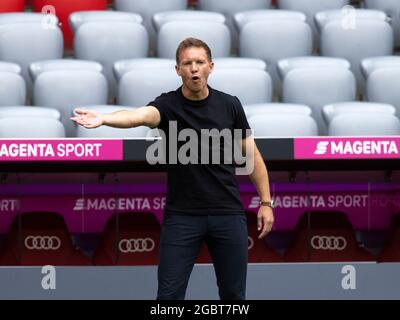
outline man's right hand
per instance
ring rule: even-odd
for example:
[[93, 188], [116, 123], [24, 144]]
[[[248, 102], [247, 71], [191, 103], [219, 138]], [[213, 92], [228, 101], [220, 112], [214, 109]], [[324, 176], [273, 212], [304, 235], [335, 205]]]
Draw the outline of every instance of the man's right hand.
[[76, 122], [78, 124], [88, 129], [96, 128], [102, 125], [103, 125], [103, 115], [95, 110], [91, 110], [81, 109], [78, 108], [73, 111], [77, 115], [75, 116], [70, 118], [71, 120]]

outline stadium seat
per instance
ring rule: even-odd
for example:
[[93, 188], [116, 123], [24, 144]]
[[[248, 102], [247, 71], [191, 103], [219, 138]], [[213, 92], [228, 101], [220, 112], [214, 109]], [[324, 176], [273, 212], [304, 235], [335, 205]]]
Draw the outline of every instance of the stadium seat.
[[360, 64], [362, 60], [368, 57], [391, 55], [393, 51], [393, 31], [391, 26], [386, 20], [387, 18], [384, 12], [362, 9], [357, 9], [354, 18], [354, 24], [344, 25], [346, 22], [342, 18], [341, 11], [335, 11], [321, 12], [316, 15], [316, 20], [321, 30], [321, 54], [325, 56], [344, 58], [350, 61], [352, 69], [357, 81], [359, 93], [363, 93], [364, 86], [365, 84], [361, 75], [360, 68]]
[[267, 67], [266, 63], [262, 60], [258, 59], [245, 58], [233, 57], [229, 57], [225, 58], [213, 58], [214, 66], [215, 64], [215, 69], [238, 69], [242, 68], [246, 69], [250, 68], [251, 69], [257, 69], [266, 71]]
[[137, 70], [156, 69], [164, 69], [175, 70], [175, 66], [176, 64], [175, 59], [148, 58], [147, 58], [140, 59], [122, 60], [115, 63], [113, 69], [115, 78], [119, 81], [125, 74], [131, 71]]
[[400, 56], [380, 56], [382, 57], [377, 57], [367, 58], [361, 61], [361, 70], [364, 77], [367, 80], [370, 74], [376, 70], [379, 69], [383, 68], [387, 68], [400, 67]]
[[119, 82], [117, 101], [119, 105], [138, 107], [146, 105], [160, 95], [161, 93], [175, 90], [182, 85], [181, 80], [177, 75], [174, 69], [170, 68], [159, 68], [156, 73], [153, 68], [148, 68], [144, 69], [139, 69], [127, 72], [123, 75]]
[[154, 14], [161, 12], [169, 11], [184, 10], [187, 8], [187, 0], [134, 0], [136, 1], [128, 0], [115, 0], [115, 6], [116, 10], [121, 11], [133, 12], [139, 14], [143, 17], [144, 21], [144, 25], [149, 33], [150, 39], [150, 52], [153, 57], [156, 49], [156, 33], [153, 26], [152, 22], [152, 18]]
[[96, 251], [94, 258], [94, 264], [102, 266], [113, 265], [127, 266], [136, 265], [157, 265], [160, 239], [160, 233], [161, 229], [157, 217], [150, 213], [138, 213], [119, 214], [112, 217], [107, 224], [103, 233], [101, 243]]
[[176, 57], [176, 49], [181, 41], [188, 37], [193, 37], [198, 38], [206, 42], [212, 50], [213, 57], [227, 57], [230, 55], [231, 45], [230, 33], [227, 26], [218, 22], [200, 21], [194, 23], [190, 21], [174, 21], [163, 24], [158, 34], [157, 45], [157, 49], [158, 57], [173, 59]]
[[63, 217], [56, 213], [48, 212], [32, 212], [25, 213], [15, 219], [7, 236], [5, 252], [5, 256], [10, 260], [16, 260], [17, 265], [26, 266], [42, 266], [46, 265], [59, 266], [86, 266], [90, 265], [90, 260], [83, 255], [74, 245], [72, 241]]
[[26, 138], [24, 139], [33, 138], [65, 138], [65, 130], [61, 122], [55, 119], [49, 118], [47, 117], [17, 116], [12, 117], [0, 118], [0, 138]]
[[[216, 89], [238, 97], [242, 104], [249, 104], [266, 103], [272, 101], [272, 85], [270, 76], [266, 71], [253, 68], [231, 68], [227, 69], [215, 69], [209, 78], [209, 85]], [[241, 82], [237, 80], [241, 78]]]
[[383, 11], [390, 17], [392, 26], [395, 33], [395, 43], [396, 47], [400, 47], [400, 2], [396, 0], [365, 0], [365, 4], [368, 9], [374, 9]]
[[311, 26], [314, 32], [314, 44], [317, 49], [318, 47], [318, 35], [315, 24], [314, 18], [316, 13], [323, 11], [336, 9], [340, 9], [349, 4], [351, 0], [322, 0], [318, 1], [312, 0], [278, 0], [278, 5], [279, 9], [288, 10], [292, 10], [302, 12], [306, 15], [307, 19], [307, 23]]
[[338, 115], [334, 117], [329, 126], [329, 135], [332, 136], [392, 136], [400, 135], [400, 120], [393, 115], [382, 113], [369, 113], [361, 112], [363, 113], [356, 112], [358, 113], [347, 113]]
[[193, 21], [191, 22], [206, 21], [216, 22], [224, 24], [226, 19], [224, 15], [214, 12], [199, 11], [189, 10], [183, 10], [179, 11], [172, 11], [160, 12], [155, 14], [152, 19], [155, 30], [158, 32], [165, 23], [176, 21]]
[[0, 5], [0, 13], [11, 12], [20, 12], [24, 11], [25, 5], [25, 0], [1, 0]]
[[58, 120], [62, 119], [60, 113], [57, 109], [39, 107], [25, 106], [2, 106], [0, 109], [0, 118], [6, 118], [10, 117], [14, 118], [19, 117], [31, 117], [48, 118]]
[[238, 36], [237, 32], [234, 27], [233, 18], [236, 13], [248, 10], [270, 9], [271, 5], [271, 0], [248, 0], [244, 1], [230, 0], [217, 0], [219, 1], [211, 0], [199, 0], [197, 6], [199, 10], [218, 12], [225, 15], [227, 18], [227, 24], [231, 30], [233, 48], [238, 48]]
[[46, 13], [50, 12], [56, 14], [60, 21], [62, 30], [64, 35], [65, 46], [68, 50], [72, 48], [72, 43], [73, 37], [69, 22], [69, 18], [70, 14], [78, 11], [97, 10], [107, 10], [107, 0], [82, 0], [76, 1], [54, 0], [34, 0], [33, 3], [35, 12], [42, 12]]
[[395, 215], [392, 219], [391, 223], [391, 227], [390, 234], [389, 238], [378, 258], [378, 262], [400, 262], [400, 215]]
[[79, 28], [79, 27], [85, 23], [94, 22], [127, 22], [139, 24], [143, 23], [143, 18], [138, 14], [126, 12], [114, 11], [106, 10], [108, 11], [82, 11], [76, 12], [70, 15], [69, 20], [70, 25], [73, 33], [75, 33]]
[[21, 75], [21, 69], [19, 65], [12, 63], [0, 62], [0, 106], [15, 105], [24, 105], [26, 101], [26, 85], [24, 80]]
[[[87, 129], [81, 126], [78, 126], [77, 131], [77, 137], [80, 138], [141, 138], [145, 138], [147, 135], [150, 129], [144, 126], [134, 128], [126, 129], [122, 129], [114, 128], [106, 126], [102, 126], [94, 129]], [[135, 108], [120, 106], [113, 106], [109, 105], [103, 106], [95, 106], [92, 105], [88, 106], [79, 106], [82, 108], [91, 110], [95, 110], [103, 114], [116, 112], [122, 110], [128, 110], [133, 111]]]
[[312, 212], [301, 217], [296, 227], [292, 241], [285, 255], [286, 262], [341, 262], [364, 261], [374, 261], [374, 257], [367, 251], [359, 246], [356, 240], [353, 228], [351, 224], [344, 213], [338, 212]]
[[276, 114], [265, 114], [253, 116], [248, 119], [249, 124], [254, 133], [254, 137], [288, 137], [311, 136], [318, 136], [318, 128], [314, 119], [309, 116], [301, 114], [289, 114], [286, 112]]
[[[76, 126], [70, 119], [72, 112], [77, 106], [93, 104], [98, 104], [103, 105], [107, 103], [108, 91], [107, 82], [105, 76], [101, 73], [92, 69], [94, 68], [101, 69], [101, 65], [94, 62], [71, 60], [61, 60], [58, 68], [57, 61], [46, 61], [35, 64], [31, 69], [42, 69], [43, 71], [36, 78], [34, 82], [33, 102], [35, 106], [57, 108], [61, 114], [61, 119], [66, 129], [66, 133], [68, 137], [76, 137]], [[75, 66], [67, 70], [66, 66], [75, 64]], [[45, 71], [50, 64], [52, 70]], [[89, 67], [83, 68], [84, 64]]]
[[396, 109], [392, 105], [386, 104], [377, 103], [361, 102], [343, 102], [341, 103], [336, 103], [324, 106], [323, 109], [323, 117], [326, 124], [328, 126], [336, 116], [345, 113], [380, 113], [392, 115], [395, 115]]
[[[105, 74], [109, 85], [109, 96], [112, 102], [115, 98], [116, 90], [116, 83], [112, 71], [113, 64], [120, 60], [146, 57], [148, 52], [148, 35], [144, 26], [139, 23], [133, 21], [138, 19], [137, 15], [132, 14], [131, 21], [119, 21], [116, 20], [119, 15], [124, 15], [120, 20], [127, 19], [129, 13], [117, 12], [106, 12], [100, 13], [99, 21], [93, 21], [96, 13], [84, 12], [79, 12], [71, 15], [71, 21], [79, 19], [81, 23], [80, 27], [76, 30], [74, 38], [74, 49], [76, 59], [97, 61], [103, 65]], [[89, 22], [84, 22], [87, 17]]]
[[400, 117], [400, 92], [397, 85], [400, 80], [400, 60], [395, 60], [397, 61], [384, 66], [382, 61], [382, 67], [375, 66], [377, 67], [368, 75], [366, 82], [366, 100], [373, 102], [385, 103], [393, 105], [396, 109], [396, 115]]
[[312, 116], [317, 122], [320, 135], [327, 135], [327, 130], [326, 125], [322, 118], [322, 109], [325, 105], [337, 102], [348, 101], [354, 101], [356, 98], [356, 82], [354, 76], [351, 71], [345, 68], [331, 67], [313, 67], [305, 68], [297, 68], [292, 70], [287, 73], [283, 81], [282, 98], [282, 102], [289, 103], [305, 104], [313, 109]]
[[26, 12], [19, 12], [17, 13], [6, 13], [0, 15], [0, 25], [6, 24], [19, 23], [39, 23], [46, 27], [50, 29], [58, 26], [59, 22], [58, 18], [54, 14], [49, 14]]
[[51, 28], [44, 28], [40, 22], [35, 22], [23, 23], [25, 22], [7, 23], [3, 24], [0, 18], [0, 60], [17, 63], [22, 67], [22, 74], [30, 90], [31, 86], [31, 82], [28, 75], [28, 67], [30, 63], [48, 59], [58, 59], [63, 57], [63, 41], [61, 32], [57, 27]]
[[[310, 27], [298, 17], [290, 18], [279, 18], [280, 14], [272, 12], [272, 9], [268, 14], [271, 18], [263, 20], [246, 23], [242, 28], [240, 34], [240, 47], [239, 52], [241, 57], [259, 58], [266, 62], [274, 84], [275, 94], [278, 95], [281, 91], [281, 85], [277, 73], [277, 62], [282, 59], [299, 56], [304, 56], [311, 55], [312, 51], [312, 32]], [[272, 18], [275, 14], [276, 18]]]
[[296, 104], [274, 103], [266, 103], [262, 104], [245, 105], [243, 106], [247, 117], [248, 118], [259, 115], [268, 114], [280, 114], [284, 113], [291, 114], [298, 114], [307, 116], [311, 116], [312, 112], [311, 108], [305, 105]]
[[282, 81], [287, 74], [292, 70], [300, 68], [325, 68], [327, 67], [345, 69], [350, 69], [350, 64], [347, 60], [338, 58], [325, 57], [315, 56], [310, 56], [306, 57], [298, 57], [286, 59], [283, 59], [278, 62], [278, 72]]
[[251, 22], [261, 21], [282, 20], [297, 20], [302, 22], [306, 22], [306, 17], [304, 13], [294, 11], [282, 10], [251, 10], [249, 11], [244, 11], [236, 13], [233, 18], [233, 22], [236, 28], [239, 32], [243, 29], [245, 25]]

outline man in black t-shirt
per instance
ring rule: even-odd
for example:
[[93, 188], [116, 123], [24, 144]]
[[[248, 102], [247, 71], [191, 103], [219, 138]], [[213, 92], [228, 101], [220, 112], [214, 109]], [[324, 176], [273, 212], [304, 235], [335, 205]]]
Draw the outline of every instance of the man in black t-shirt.
[[[245, 299], [247, 264], [248, 241], [245, 211], [242, 205], [235, 173], [236, 168], [234, 162], [223, 157], [234, 153], [234, 144], [233, 137], [239, 137], [240, 152], [251, 156], [253, 169], [250, 176], [261, 199], [258, 215], [258, 229], [261, 233], [259, 239], [265, 237], [272, 227], [274, 219], [267, 171], [263, 160], [248, 130], [250, 129], [242, 105], [237, 98], [216, 90], [208, 86], [208, 78], [214, 68], [210, 48], [201, 40], [188, 38], [178, 46], [176, 58], [176, 72], [182, 79], [183, 85], [175, 91], [164, 93], [146, 106], [132, 111], [120, 111], [110, 114], [101, 114], [93, 110], [75, 109], [77, 115], [71, 119], [86, 128], [94, 128], [104, 125], [119, 128], [129, 128], [143, 125], [158, 129], [166, 142], [168, 179], [167, 200], [161, 236], [160, 257], [158, 272], [158, 299], [184, 299], [189, 277], [202, 243], [206, 242], [214, 264], [221, 299]], [[223, 139], [213, 140], [216, 136], [221, 137], [224, 132]], [[231, 143], [224, 144], [231, 138]], [[190, 158], [186, 157], [189, 150]]]

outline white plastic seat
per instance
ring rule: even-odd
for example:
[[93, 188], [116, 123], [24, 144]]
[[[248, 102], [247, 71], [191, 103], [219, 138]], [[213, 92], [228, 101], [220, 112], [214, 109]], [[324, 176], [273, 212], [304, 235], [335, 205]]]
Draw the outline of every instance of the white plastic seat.
[[[134, 128], [124, 129], [114, 128], [106, 126], [102, 126], [94, 129], [87, 129], [81, 126], [78, 126], [77, 131], [77, 137], [80, 138], [146, 138], [148, 134], [150, 129], [148, 127], [142, 126]], [[88, 105], [80, 107], [84, 109], [95, 110], [103, 114], [111, 113], [122, 110], [128, 110], [132, 111], [136, 108], [120, 106], [112, 105]]]
[[46, 60], [38, 62], [32, 63], [29, 67], [29, 73], [31, 77], [32, 81], [35, 81], [37, 77], [41, 74], [45, 72], [54, 71], [60, 71], [64, 70], [67, 71], [82, 71], [82, 70], [95, 72], [102, 73], [103, 69], [102, 65], [96, 62], [90, 61], [71, 59], [55, 59], [53, 60]]
[[24, 23], [5, 24], [0, 24], [0, 60], [17, 63], [22, 67], [22, 74], [29, 88], [31, 87], [31, 82], [28, 75], [28, 67], [30, 63], [43, 60], [52, 59], [58, 59], [63, 57], [63, 38], [61, 30], [57, 27], [51, 28], [44, 28], [41, 23]]
[[250, 68], [250, 69], [254, 68], [255, 69], [264, 70], [268, 69], [266, 64], [263, 60], [259, 59], [245, 58], [232, 57], [228, 57], [226, 58], [217, 58], [213, 59], [214, 65], [215, 65], [215, 69], [232, 69], [230, 68], [237, 69], [244, 68], [246, 69]]
[[400, 120], [393, 115], [381, 113], [358, 113], [349, 113], [341, 114], [333, 118], [329, 127], [329, 135], [332, 136], [396, 136], [400, 135]]
[[233, 18], [234, 24], [239, 33], [247, 23], [258, 21], [284, 20], [296, 20], [302, 22], [306, 22], [306, 16], [304, 13], [300, 12], [284, 10], [248, 10], [236, 13]]
[[348, 113], [373, 113], [395, 115], [395, 109], [392, 105], [386, 104], [377, 103], [361, 102], [341, 102], [343, 103], [338, 103], [327, 105], [323, 107], [323, 118], [327, 125], [329, 125], [335, 117], [341, 114]]
[[65, 138], [65, 131], [63, 126], [61, 122], [55, 119], [50, 118], [30, 117], [9, 117], [5, 118], [0, 118], [0, 138]]
[[175, 66], [176, 64], [175, 59], [150, 58], [149, 58], [138, 58], [140, 59], [122, 60], [115, 63], [113, 69], [115, 78], [119, 81], [126, 73], [134, 70], [159, 69], [166, 69], [175, 70]]
[[294, 57], [311, 55], [312, 51], [312, 32], [310, 26], [304, 22], [296, 19], [273, 19], [266, 21], [256, 21], [245, 24], [240, 33], [240, 57], [258, 58], [266, 61], [269, 72], [273, 80], [275, 90], [275, 94], [279, 94], [281, 90], [281, 83], [278, 77], [277, 70], [277, 62], [282, 59]]
[[293, 103], [304, 104], [308, 106], [313, 110], [312, 115], [318, 125], [320, 135], [324, 135], [328, 132], [326, 125], [322, 118], [322, 109], [325, 105], [337, 102], [348, 101], [353, 101], [356, 97], [356, 84], [354, 76], [351, 71], [345, 68], [337, 68], [323, 67], [317, 68], [300, 68], [294, 69], [288, 72], [283, 81], [282, 101], [286, 103]]
[[215, 89], [238, 97], [242, 104], [249, 104], [266, 103], [272, 101], [272, 84], [270, 76], [266, 71], [258, 69], [249, 69], [241, 68], [235, 69], [215, 69], [209, 78], [209, 85]]
[[288, 137], [311, 136], [317, 136], [318, 132], [317, 125], [314, 119], [309, 116], [301, 114], [289, 114], [285, 112], [281, 114], [264, 114], [250, 117], [248, 120], [250, 126], [254, 131], [254, 137]]
[[26, 85], [24, 80], [20, 74], [20, 68], [18, 65], [5, 63], [0, 63], [0, 106], [13, 105], [24, 105], [26, 101]]
[[271, 6], [271, 0], [248, 0], [244, 1], [232, 0], [198, 0], [197, 6], [199, 10], [218, 12], [226, 16], [227, 20], [226, 22], [231, 32], [233, 42], [233, 48], [238, 48], [238, 36], [237, 32], [234, 27], [233, 18], [236, 13], [248, 10], [254, 10], [269, 9]]
[[161, 93], [175, 90], [182, 85], [181, 79], [177, 75], [175, 69], [157, 69], [156, 73], [153, 69], [139, 69], [128, 72], [123, 75], [119, 82], [118, 94], [117, 101], [119, 105], [139, 107], [146, 105], [160, 95]]
[[267, 114], [285, 114], [283, 113], [292, 114], [298, 114], [307, 116], [311, 116], [312, 111], [311, 108], [305, 105], [296, 104], [274, 103], [266, 103], [262, 104], [244, 105], [243, 107], [247, 117], [249, 118], [255, 116]]
[[200, 21], [194, 23], [190, 21], [174, 21], [163, 24], [158, 34], [157, 51], [159, 57], [164, 58], [175, 59], [177, 47], [185, 38], [192, 37], [200, 39], [207, 43], [211, 50], [213, 57], [226, 57], [230, 55], [231, 45], [230, 33], [227, 26], [218, 22]]
[[54, 70], [41, 73], [36, 79], [34, 83], [34, 91], [33, 95], [34, 105], [39, 106], [55, 108], [60, 111], [62, 121], [66, 129], [67, 137], [74, 137], [76, 134], [76, 125], [70, 119], [73, 109], [81, 105], [95, 104], [99, 104], [103, 105], [107, 103], [108, 90], [107, 86], [107, 82], [103, 74], [90, 70]]
[[28, 12], [23, 12], [19, 13], [2, 13], [0, 16], [0, 25], [6, 24], [21, 23], [38, 23], [42, 24], [45, 28], [49, 28], [58, 26], [59, 21], [56, 15], [52, 14], [48, 14]]
[[[329, 13], [322, 12], [317, 14], [316, 18], [323, 27], [321, 33], [321, 52], [323, 56], [337, 57], [347, 59], [351, 64], [352, 70], [356, 77], [359, 91], [362, 94], [364, 87], [364, 81], [361, 75], [360, 66], [361, 61], [368, 57], [391, 55], [393, 51], [393, 32], [392, 28], [386, 20], [386, 16], [384, 12], [360, 9], [355, 11], [354, 25], [349, 25], [344, 28], [344, 21], [337, 18], [334, 14], [332, 20]], [[362, 16], [376, 15], [376, 18], [367, 18]], [[335, 10], [335, 14], [341, 14], [337, 13]]]
[[349, 4], [350, 0], [321, 0], [317, 1], [313, 0], [278, 0], [278, 5], [279, 9], [287, 10], [291, 10], [303, 12], [307, 18], [307, 22], [312, 28], [314, 32], [314, 41], [315, 47], [318, 47], [318, 37], [317, 30], [315, 24], [314, 18], [316, 13], [323, 11], [329, 10], [340, 9]]
[[339, 68], [350, 69], [350, 64], [347, 60], [338, 58], [309, 56], [307, 57], [298, 57], [280, 60], [278, 63], [278, 72], [282, 81], [288, 72], [289, 73], [292, 70], [300, 68]]
[[203, 21], [208, 21], [215, 22], [223, 24], [225, 23], [226, 19], [224, 15], [216, 12], [198, 11], [192, 10], [181, 10], [179, 11], [172, 11], [160, 12], [155, 14], [152, 19], [155, 30], [158, 32], [165, 23], [176, 21], [190, 21], [194, 22]]
[[387, 68], [400, 67], [400, 56], [384, 56], [380, 57], [377, 57], [367, 58], [361, 61], [361, 70], [363, 75], [365, 79], [367, 79], [371, 73], [378, 69], [385, 68]]
[[79, 27], [85, 23], [92, 22], [124, 22], [140, 24], [143, 22], [143, 18], [138, 14], [133, 13], [129, 12], [113, 11], [108, 10], [106, 11], [81, 11], [73, 13], [69, 16], [69, 20], [73, 34], [77, 31]]
[[114, 63], [120, 60], [127, 59], [142, 58], [147, 56], [148, 52], [148, 34], [144, 26], [138, 23], [132, 22], [104, 21], [98, 21], [96, 22], [87, 22], [82, 24], [77, 30], [74, 37], [75, 58], [85, 60], [91, 60], [102, 63], [109, 86], [110, 99], [114, 99], [116, 92], [116, 82], [113, 76], [112, 69]]
[[365, 0], [365, 4], [367, 8], [371, 9], [375, 9], [384, 11], [391, 19], [391, 23], [395, 32], [395, 41], [396, 47], [400, 47], [400, 2], [397, 0]]
[[57, 120], [61, 120], [61, 114], [57, 109], [40, 107], [26, 106], [2, 106], [0, 109], [0, 118], [14, 117], [32, 117], [49, 118]]
[[400, 92], [399, 88], [400, 78], [400, 65], [397, 66], [381, 68], [377, 69], [371, 73], [367, 79], [366, 88], [366, 96], [368, 101], [374, 102], [385, 103], [393, 105], [396, 109], [396, 115], [400, 117]]
[[115, 0], [115, 6], [116, 10], [121, 11], [131, 12], [139, 14], [143, 17], [143, 23], [147, 30], [149, 34], [150, 40], [150, 48], [152, 53], [156, 50], [156, 33], [153, 26], [152, 19], [153, 15], [159, 12], [171, 11], [184, 10], [187, 8], [187, 0], [124, 0]]

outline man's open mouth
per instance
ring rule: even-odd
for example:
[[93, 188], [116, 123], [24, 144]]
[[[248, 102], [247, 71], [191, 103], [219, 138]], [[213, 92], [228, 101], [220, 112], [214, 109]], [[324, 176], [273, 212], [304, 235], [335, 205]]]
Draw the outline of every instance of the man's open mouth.
[[196, 76], [193, 76], [192, 79], [193, 81], [197, 81], [200, 80], [200, 77]]

